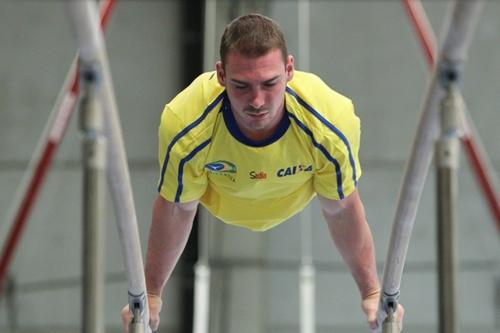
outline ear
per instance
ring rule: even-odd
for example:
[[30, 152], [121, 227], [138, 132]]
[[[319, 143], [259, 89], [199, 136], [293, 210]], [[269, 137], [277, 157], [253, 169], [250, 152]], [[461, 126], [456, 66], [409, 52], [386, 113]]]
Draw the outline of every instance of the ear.
[[285, 64], [286, 76], [287, 82], [291, 81], [293, 77], [294, 73], [294, 59], [292, 55], [288, 55], [287, 57], [286, 66]]
[[225, 87], [225, 74], [222, 62], [221, 61], [217, 61], [216, 64], [216, 72], [218, 81], [220, 85]]

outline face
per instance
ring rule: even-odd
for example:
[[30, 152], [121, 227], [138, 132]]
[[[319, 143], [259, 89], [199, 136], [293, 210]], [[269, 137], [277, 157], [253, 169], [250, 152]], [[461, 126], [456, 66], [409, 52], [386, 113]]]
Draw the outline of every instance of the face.
[[275, 49], [262, 56], [255, 58], [246, 57], [234, 51], [228, 52], [224, 65], [219, 61], [216, 65], [217, 76], [220, 84], [226, 88], [234, 117], [240, 130], [249, 138], [255, 140], [262, 140], [272, 135], [284, 114], [284, 97], [286, 85], [292, 78], [294, 69], [292, 56], [288, 55], [285, 64], [283, 60], [281, 50]]

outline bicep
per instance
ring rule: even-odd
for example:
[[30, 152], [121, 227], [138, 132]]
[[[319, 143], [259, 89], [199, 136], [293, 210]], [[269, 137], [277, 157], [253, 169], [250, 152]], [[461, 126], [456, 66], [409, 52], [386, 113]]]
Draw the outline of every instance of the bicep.
[[333, 237], [345, 237], [349, 238], [353, 237], [357, 234], [364, 234], [368, 226], [367, 223], [363, 204], [357, 190], [356, 190], [343, 200], [332, 200], [320, 196], [319, 200], [320, 200], [324, 216], [331, 233]]
[[181, 203], [175, 203], [170, 201], [166, 199], [160, 194], [158, 194], [154, 204], [153, 215], [157, 217], [164, 216], [164, 217], [169, 216], [177, 216], [181, 215], [194, 216], [196, 212], [199, 202], [199, 200], [195, 200]]
[[343, 213], [347, 209], [353, 209], [357, 208], [361, 205], [362, 206], [360, 197], [357, 189], [355, 189], [350, 195], [341, 200], [330, 199], [325, 197], [321, 195], [317, 195], [319, 200], [325, 217], [334, 217], [339, 215]]

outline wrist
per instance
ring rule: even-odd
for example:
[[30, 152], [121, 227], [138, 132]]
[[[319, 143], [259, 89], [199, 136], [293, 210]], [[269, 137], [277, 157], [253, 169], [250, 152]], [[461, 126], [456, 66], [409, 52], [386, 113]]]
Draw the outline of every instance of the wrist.
[[162, 301], [161, 296], [155, 294], [149, 293], [147, 293], [148, 302], [149, 306], [150, 309], [154, 308], [157, 312], [160, 312], [162, 307]]
[[363, 300], [375, 297], [379, 298], [381, 290], [380, 288], [372, 288], [374, 289], [369, 289], [369, 290], [363, 293], [362, 294], [362, 298]]
[[161, 296], [157, 295], [158, 294], [150, 293], [148, 291], [147, 295], [148, 301], [149, 302], [159, 303], [161, 306], [162, 301]]

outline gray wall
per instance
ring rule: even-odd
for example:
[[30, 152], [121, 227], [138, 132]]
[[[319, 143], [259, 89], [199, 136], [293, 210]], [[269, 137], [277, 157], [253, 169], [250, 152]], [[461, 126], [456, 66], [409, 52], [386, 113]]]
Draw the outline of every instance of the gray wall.
[[[422, 53], [398, 1], [316, 1], [311, 3], [311, 69], [337, 90], [352, 98], [363, 124], [361, 156], [364, 174], [359, 186], [376, 243], [377, 261], [383, 266], [399, 187], [415, 130], [428, 73]], [[179, 51], [183, 36], [179, 26], [179, 3], [175, 1], [129, 1], [118, 2], [107, 33], [107, 44], [124, 133], [144, 248], [157, 174], [156, 149], [156, 130], [163, 105], [180, 89]], [[74, 53], [75, 45], [60, 1], [4, 1], [0, 2], [0, 94], [0, 212], [6, 214], [27, 163], [36, 145]], [[11, 271], [18, 288], [15, 299], [18, 319], [10, 317], [5, 301], [0, 302], [0, 329], [15, 321], [20, 329], [77, 330], [80, 322], [81, 173], [78, 164], [81, 149], [75, 116], [31, 218]], [[211, 256], [217, 264], [213, 272], [211, 325], [214, 332], [298, 332], [298, 265], [300, 257], [300, 218], [296, 217], [266, 233], [254, 233], [212, 222]], [[467, 161], [462, 157], [460, 175], [459, 239], [460, 269], [460, 323], [463, 331], [496, 332], [500, 330], [495, 322], [499, 305], [495, 303], [495, 283], [500, 277], [498, 235]], [[500, 171], [500, 151], [498, 78], [500, 74], [500, 24], [498, 18], [500, 3], [491, 1], [487, 4], [473, 43], [466, 68], [463, 91], [468, 107], [498, 175]], [[437, 320], [434, 175], [431, 169], [418, 214], [401, 288], [401, 300], [407, 309], [406, 322], [409, 332], [436, 332]], [[313, 258], [317, 266], [317, 331], [362, 331], [365, 320], [360, 312], [358, 291], [328, 236], [317, 203], [312, 202]], [[123, 267], [111, 205], [107, 227], [107, 255], [106, 318], [110, 331], [119, 325], [118, 311], [126, 301]], [[291, 53], [298, 55], [296, 1], [275, 0], [265, 5], [256, 0], [254, 4], [281, 23], [287, 36]], [[162, 332], [175, 332], [180, 314], [178, 304], [179, 275], [175, 275], [167, 287], [162, 322]], [[425, 1], [425, 5], [435, 30], [440, 33], [448, 2]], [[227, 19], [228, 2], [218, 5], [218, 35]], [[0, 233], [5, 233], [7, 223], [1, 220]]]

